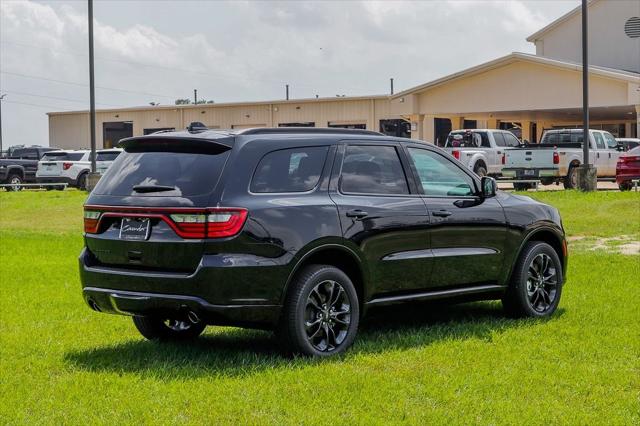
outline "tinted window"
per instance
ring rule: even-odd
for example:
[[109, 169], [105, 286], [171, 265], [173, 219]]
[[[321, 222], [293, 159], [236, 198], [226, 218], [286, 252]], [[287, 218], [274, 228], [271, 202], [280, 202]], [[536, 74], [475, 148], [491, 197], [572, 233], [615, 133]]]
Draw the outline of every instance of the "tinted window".
[[43, 155], [42, 161], [80, 161], [84, 155], [84, 153], [66, 152], [48, 152]]
[[554, 145], [559, 143], [560, 139], [560, 133], [545, 133], [541, 141], [541, 144], [545, 144]]
[[486, 133], [483, 138], [480, 133], [474, 132], [467, 132], [464, 131], [460, 132], [453, 132], [448, 135], [445, 147], [478, 147], [482, 144], [484, 139], [486, 139]]
[[347, 193], [392, 194], [409, 194], [407, 181], [396, 148], [387, 146], [368, 146], [352, 145], [347, 147], [342, 167], [341, 180], [341, 191]]
[[11, 157], [11, 158], [20, 159], [28, 159], [37, 160], [38, 158], [38, 154], [37, 150], [29, 149], [17, 149], [12, 152]]
[[506, 144], [503, 134], [501, 133], [494, 132], [493, 135], [497, 146], [503, 147], [507, 145]]
[[582, 132], [575, 132], [571, 133], [571, 142], [574, 143], [578, 143], [582, 144], [584, 139], [583, 135], [584, 136]]
[[491, 147], [490, 142], [488, 136], [488, 134], [483, 132], [484, 133], [477, 133], [480, 135], [481, 139], [481, 146], [484, 147], [490, 148]]
[[475, 194], [473, 179], [452, 162], [443, 156], [437, 153], [422, 149], [414, 148], [409, 148], [409, 153], [417, 170], [419, 178], [425, 194], [431, 196], [466, 196]]
[[518, 147], [520, 144], [519, 140], [513, 135], [509, 133], [504, 133], [503, 135], [505, 142], [505, 146], [510, 147]]
[[301, 147], [303, 148], [286, 149], [272, 152], [263, 157], [255, 171], [250, 187], [251, 193], [304, 192], [313, 189], [318, 183], [329, 147]]
[[[122, 152], [100, 180], [94, 190], [96, 194], [105, 195], [128, 196], [190, 196], [209, 193], [213, 190], [218, 179], [224, 167], [229, 151], [217, 153], [171, 152], [156, 151], [152, 152]], [[174, 190], [158, 192], [137, 193], [132, 188], [137, 185], [148, 186], [173, 186]]]

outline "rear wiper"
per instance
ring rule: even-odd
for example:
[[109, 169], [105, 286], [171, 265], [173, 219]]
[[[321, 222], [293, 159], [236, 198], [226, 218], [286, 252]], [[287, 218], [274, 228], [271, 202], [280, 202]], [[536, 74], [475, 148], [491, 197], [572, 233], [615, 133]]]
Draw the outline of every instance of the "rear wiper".
[[136, 185], [132, 187], [134, 191], [139, 193], [162, 192], [167, 191], [171, 191], [176, 190], [176, 187], [172, 186], [156, 185]]

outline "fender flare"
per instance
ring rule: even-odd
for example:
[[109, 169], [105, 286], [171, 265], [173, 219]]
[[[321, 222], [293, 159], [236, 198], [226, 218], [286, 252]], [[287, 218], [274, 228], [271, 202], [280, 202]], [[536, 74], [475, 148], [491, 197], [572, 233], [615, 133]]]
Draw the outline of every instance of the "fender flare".
[[[561, 232], [557, 227], [546, 224], [530, 228], [522, 240], [516, 251], [517, 254], [514, 259], [515, 259], [511, 264], [506, 278], [507, 282], [505, 284], [507, 287], [510, 283], [511, 277], [518, 261], [526, 244], [531, 241], [533, 237], [542, 232], [547, 232], [553, 234], [561, 246], [565, 240]], [[559, 257], [561, 260], [563, 271], [563, 279], [566, 279], [566, 267], [567, 255], [564, 253], [558, 253]]]

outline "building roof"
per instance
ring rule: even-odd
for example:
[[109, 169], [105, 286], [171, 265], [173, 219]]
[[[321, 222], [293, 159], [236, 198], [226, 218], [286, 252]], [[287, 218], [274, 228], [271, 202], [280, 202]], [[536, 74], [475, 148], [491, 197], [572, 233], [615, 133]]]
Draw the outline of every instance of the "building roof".
[[[582, 65], [579, 63], [548, 58], [531, 54], [516, 52], [510, 54], [496, 59], [426, 83], [395, 94], [390, 98], [395, 99], [416, 92], [421, 92], [436, 86], [444, 84], [454, 80], [485, 72], [495, 68], [501, 67], [515, 62], [522, 61], [540, 64], [577, 71], [582, 71]], [[590, 74], [636, 83], [640, 83], [640, 74], [632, 72], [597, 66], [589, 66]]]
[[[260, 101], [238, 102], [215, 103], [199, 104], [173, 105], [172, 104], [152, 106], [141, 106], [127, 107], [98, 109], [97, 112], [125, 112], [134, 111], [157, 110], [195, 109], [223, 107], [266, 105], [275, 105], [294, 104], [318, 102], [352, 101], [367, 100], [388, 99], [390, 95], [372, 95], [370, 96], [355, 96], [351, 97], [343, 96], [316, 98], [307, 98], [284, 100]], [[76, 110], [72, 111], [60, 111], [48, 112], [47, 115], [58, 115], [84, 113], [89, 113], [89, 110]]]
[[[581, 4], [575, 8], [560, 17], [549, 24], [528, 37], [525, 39], [529, 42], [534, 42], [539, 39], [543, 35], [562, 24], [574, 16], [581, 14]], [[588, 7], [600, 0], [588, 0]]]

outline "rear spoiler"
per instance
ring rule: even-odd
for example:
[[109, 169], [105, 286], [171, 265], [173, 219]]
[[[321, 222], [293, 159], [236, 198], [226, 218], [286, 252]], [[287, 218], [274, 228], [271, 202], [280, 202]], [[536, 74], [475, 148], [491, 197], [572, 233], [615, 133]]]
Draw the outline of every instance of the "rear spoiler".
[[188, 133], [184, 134], [173, 134], [154, 134], [127, 138], [120, 140], [117, 146], [121, 148], [126, 152], [166, 152], [187, 153], [218, 154], [230, 150], [233, 146], [233, 142], [234, 138], [222, 133], [219, 138], [192, 135]]

